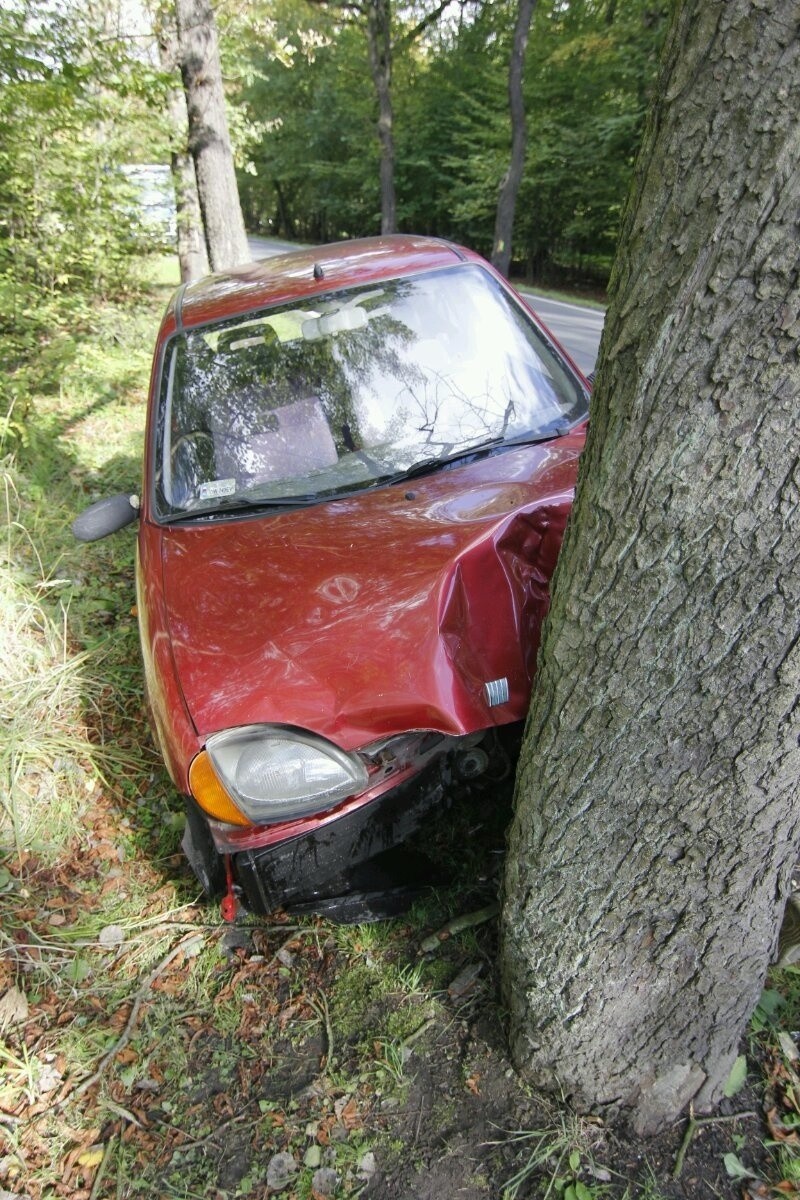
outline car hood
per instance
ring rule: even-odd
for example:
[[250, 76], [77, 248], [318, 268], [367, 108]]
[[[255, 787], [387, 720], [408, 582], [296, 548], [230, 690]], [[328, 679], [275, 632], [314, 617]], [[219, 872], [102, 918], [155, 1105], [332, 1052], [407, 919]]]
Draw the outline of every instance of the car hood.
[[[548, 606], [548, 586], [569, 511], [583, 431], [541, 445], [517, 448], [423, 478], [304, 509], [165, 528], [162, 534], [163, 583], [175, 666], [190, 715], [201, 738], [223, 728], [260, 722], [302, 726], [350, 750], [389, 735], [419, 728], [457, 735], [520, 719], [526, 714], [541, 622]], [[503, 686], [487, 690], [487, 683], [507, 680], [508, 700]]]

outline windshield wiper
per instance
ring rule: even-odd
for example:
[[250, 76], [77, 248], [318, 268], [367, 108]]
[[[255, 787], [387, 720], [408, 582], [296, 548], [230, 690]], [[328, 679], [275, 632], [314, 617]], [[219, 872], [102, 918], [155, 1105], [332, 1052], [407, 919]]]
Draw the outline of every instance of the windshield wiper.
[[296, 496], [278, 497], [256, 499], [238, 498], [222, 506], [189, 509], [169, 517], [170, 523], [187, 521], [197, 518], [222, 517], [239, 513], [244, 511], [265, 510], [276, 508], [295, 508], [309, 506], [328, 499], [336, 499], [336, 495], [314, 494], [305, 494]]
[[406, 480], [435, 471], [443, 465], [452, 464], [465, 459], [472, 460], [502, 448], [539, 443], [563, 436], [572, 429], [570, 423], [562, 419], [558, 424], [536, 432], [526, 432], [511, 438], [499, 436], [473, 446], [438, 457], [433, 456], [417, 461], [404, 470], [377, 477], [373, 483], [383, 486]]

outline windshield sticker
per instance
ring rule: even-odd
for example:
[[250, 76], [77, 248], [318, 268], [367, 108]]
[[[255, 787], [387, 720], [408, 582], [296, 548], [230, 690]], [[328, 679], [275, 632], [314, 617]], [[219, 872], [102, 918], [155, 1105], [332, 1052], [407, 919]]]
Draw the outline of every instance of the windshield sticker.
[[212, 499], [229, 496], [234, 494], [236, 490], [236, 481], [234, 478], [217, 480], [202, 483], [199, 488], [199, 497], [201, 500]]

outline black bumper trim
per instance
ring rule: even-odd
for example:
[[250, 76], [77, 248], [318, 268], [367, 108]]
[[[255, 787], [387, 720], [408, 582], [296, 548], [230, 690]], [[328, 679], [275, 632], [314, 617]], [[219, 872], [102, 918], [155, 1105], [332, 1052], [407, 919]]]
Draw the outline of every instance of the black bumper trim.
[[347, 872], [404, 841], [421, 825], [425, 816], [433, 807], [448, 807], [447, 786], [449, 778], [445, 762], [439, 760], [429, 765], [422, 772], [353, 812], [333, 821], [316, 831], [262, 849], [243, 851], [234, 856], [236, 878], [243, 888], [248, 906], [252, 911], [265, 914], [283, 906], [333, 897], [348, 891]]

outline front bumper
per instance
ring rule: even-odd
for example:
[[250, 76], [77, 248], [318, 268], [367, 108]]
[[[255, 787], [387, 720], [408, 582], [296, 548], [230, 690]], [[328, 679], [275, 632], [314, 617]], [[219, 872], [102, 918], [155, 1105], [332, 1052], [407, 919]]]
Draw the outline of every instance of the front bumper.
[[259, 913], [268, 913], [279, 907], [305, 907], [332, 912], [341, 897], [342, 902], [362, 887], [358, 870], [400, 844], [416, 831], [433, 807], [442, 810], [448, 806], [450, 775], [446, 759], [437, 759], [417, 774], [363, 806], [311, 832], [258, 849], [244, 850], [233, 856], [235, 878], [244, 891], [248, 908]]
[[[401, 866], [388, 854], [403, 843], [420, 827], [432, 809], [446, 810], [450, 804], [451, 769], [448, 757], [442, 756], [369, 802], [306, 832], [256, 848], [248, 848], [230, 853], [234, 876], [249, 910], [263, 915], [278, 908], [322, 912], [334, 919], [356, 921], [384, 918], [406, 909], [412, 893], [419, 890], [419, 864], [406, 857]], [[217, 852], [206, 817], [193, 800], [186, 799], [187, 822], [182, 844], [188, 860], [207, 895], [222, 891], [225, 877], [222, 856]], [[397, 880], [398, 866], [404, 881]]]

